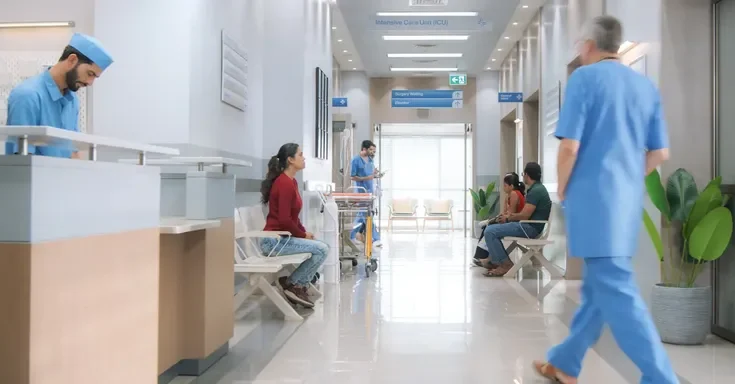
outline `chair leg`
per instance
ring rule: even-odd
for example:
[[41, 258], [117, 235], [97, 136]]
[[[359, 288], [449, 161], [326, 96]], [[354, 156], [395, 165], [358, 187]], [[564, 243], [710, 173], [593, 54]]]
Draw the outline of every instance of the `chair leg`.
[[534, 257], [542, 266], [548, 270], [552, 277], [557, 278], [564, 278], [564, 272], [557, 266], [543, 256], [542, 249], [536, 249], [534, 253]]
[[528, 253], [524, 253], [520, 260], [516, 263], [513, 266], [504, 276], [506, 278], [514, 278], [516, 274], [519, 270], [521, 268], [527, 263], [529, 262], [532, 256], [532, 252], [526, 252]]
[[250, 279], [255, 277], [251, 275], [248, 279], [248, 282], [246, 286], [241, 288], [234, 297], [234, 310], [237, 311], [247, 299], [255, 293], [259, 288], [257, 284], [251, 284], [253, 283]]
[[285, 319], [291, 321], [302, 321], [303, 317], [297, 313], [284, 296], [272, 285], [264, 278], [260, 275], [257, 285], [261, 290], [277, 307], [284, 315]]

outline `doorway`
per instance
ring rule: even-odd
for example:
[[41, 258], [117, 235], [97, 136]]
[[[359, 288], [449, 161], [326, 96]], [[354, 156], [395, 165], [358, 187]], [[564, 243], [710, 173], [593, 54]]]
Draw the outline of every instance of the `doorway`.
[[[381, 231], [402, 232], [435, 231], [448, 232], [461, 231], [465, 237], [472, 228], [471, 196], [469, 190], [473, 184], [473, 133], [471, 124], [458, 123], [454, 124], [375, 124], [373, 138], [377, 146], [376, 167], [385, 174], [379, 181], [379, 205], [378, 224]], [[396, 211], [406, 211], [398, 208], [408, 206], [413, 209], [398, 214], [410, 216], [396, 219]]]

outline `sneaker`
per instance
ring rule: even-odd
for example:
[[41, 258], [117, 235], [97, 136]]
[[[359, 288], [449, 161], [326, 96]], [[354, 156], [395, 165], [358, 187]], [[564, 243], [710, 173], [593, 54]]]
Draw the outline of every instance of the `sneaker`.
[[293, 286], [290, 286], [284, 290], [284, 293], [288, 299], [301, 305], [307, 308], [314, 308], [314, 303], [309, 299], [308, 294], [305, 288]]

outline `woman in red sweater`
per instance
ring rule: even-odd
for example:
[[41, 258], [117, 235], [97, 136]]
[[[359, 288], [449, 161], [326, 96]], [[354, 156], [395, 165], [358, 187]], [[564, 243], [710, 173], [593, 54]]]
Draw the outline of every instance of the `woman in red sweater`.
[[291, 234], [290, 238], [285, 236], [280, 239], [268, 238], [262, 239], [260, 245], [264, 254], [281, 256], [309, 252], [312, 256], [301, 264], [289, 277], [282, 277], [278, 279], [278, 285], [285, 295], [291, 302], [300, 304], [310, 309], [315, 305], [309, 296], [307, 289], [327, 256], [329, 248], [324, 242], [315, 239], [314, 235], [306, 231], [299, 218], [303, 203], [300, 195], [295, 177], [297, 173], [305, 168], [305, 160], [301, 149], [298, 144], [290, 143], [282, 145], [277, 154], [269, 160], [267, 175], [261, 186], [261, 202], [268, 205], [269, 210], [264, 231], [285, 231]]

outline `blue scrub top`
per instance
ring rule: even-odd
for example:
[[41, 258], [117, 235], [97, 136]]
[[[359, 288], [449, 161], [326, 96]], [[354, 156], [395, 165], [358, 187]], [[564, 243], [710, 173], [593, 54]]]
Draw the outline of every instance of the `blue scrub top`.
[[[352, 159], [351, 164], [351, 177], [365, 177], [373, 175], [375, 169], [373, 159], [369, 157], [366, 162], [361, 156], [357, 155]], [[374, 180], [365, 180], [363, 181], [355, 181], [354, 184], [356, 186], [365, 188], [368, 193], [374, 193]], [[364, 192], [361, 188], [358, 192]]]
[[[8, 99], [8, 109], [7, 126], [47, 126], [74, 131], [78, 131], [79, 103], [76, 93], [68, 91], [63, 95], [47, 70], [40, 74], [25, 80], [12, 90]], [[37, 155], [70, 158], [74, 150], [70, 143], [60, 143], [53, 146], [35, 147], [29, 145], [29, 153]], [[12, 154], [18, 152], [16, 141], [8, 141], [5, 146], [6, 154]]]
[[583, 258], [604, 257], [632, 257], [636, 252], [644, 205], [645, 151], [668, 148], [668, 137], [661, 106], [660, 94], [654, 84], [645, 76], [616, 61], [604, 61], [579, 68], [569, 78], [556, 134], [559, 139], [572, 139], [580, 142], [578, 156], [566, 191], [565, 212], [570, 255]]

